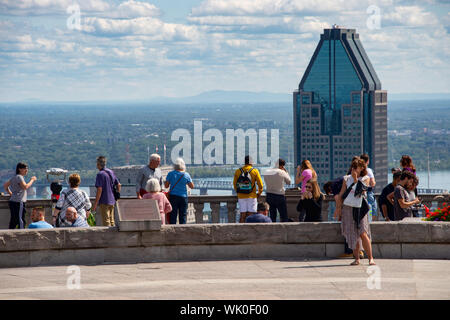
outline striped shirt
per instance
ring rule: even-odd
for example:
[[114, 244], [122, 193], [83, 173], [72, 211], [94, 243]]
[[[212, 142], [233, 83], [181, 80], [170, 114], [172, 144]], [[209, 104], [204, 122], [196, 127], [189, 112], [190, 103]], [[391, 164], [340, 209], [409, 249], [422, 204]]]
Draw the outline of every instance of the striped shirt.
[[154, 178], [158, 180], [161, 187], [163, 182], [161, 169], [159, 168], [152, 169], [147, 165], [145, 166], [139, 170], [136, 181], [136, 192], [139, 192], [141, 188], [142, 189], [146, 190], [146, 185], [148, 180], [152, 178]]
[[79, 216], [86, 221], [86, 211], [91, 209], [91, 203], [89, 198], [86, 192], [75, 188], [64, 190], [61, 194], [59, 199], [56, 205], [56, 209], [60, 210], [61, 212], [59, 216], [60, 222], [60, 226], [70, 226], [70, 222], [65, 220], [65, 213], [68, 207], [74, 207], [77, 211], [78, 216]]

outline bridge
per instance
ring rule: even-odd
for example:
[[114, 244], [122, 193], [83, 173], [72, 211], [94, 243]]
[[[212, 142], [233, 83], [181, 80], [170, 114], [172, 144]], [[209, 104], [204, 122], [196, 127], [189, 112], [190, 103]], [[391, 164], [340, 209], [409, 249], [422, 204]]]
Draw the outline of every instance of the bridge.
[[[208, 189], [215, 190], [222, 190], [231, 191], [235, 194], [235, 191], [233, 187], [233, 181], [229, 180], [219, 180], [197, 179], [193, 179], [194, 187], [194, 189], [199, 189], [200, 191], [200, 195], [206, 195]], [[294, 188], [296, 187], [295, 183], [290, 185], [286, 185], [286, 188]], [[265, 185], [263, 189], [265, 192]]]
[[[223, 190], [235, 192], [232, 180], [219, 180], [211, 179], [205, 178], [207, 179], [193, 179], [194, 189], [200, 189], [200, 195], [207, 195], [207, 189], [216, 190]], [[423, 188], [418, 188], [418, 194], [441, 194], [448, 193], [448, 190], [444, 189], [437, 189], [429, 188], [431, 189]], [[295, 188], [298, 186], [294, 184], [290, 184], [285, 186], [286, 189]], [[265, 192], [266, 186], [265, 188], [265, 184], [263, 189]]]
[[[235, 189], [234, 191], [232, 180], [224, 180], [209, 178], [203, 179], [193, 179], [194, 189], [200, 190], [200, 195], [207, 195], [209, 190], [217, 190], [230, 191], [235, 195]], [[38, 197], [42, 196], [47, 193], [50, 195], [49, 184], [34, 184], [28, 194], [33, 196], [35, 193]], [[434, 189], [418, 188], [418, 194], [444, 194], [449, 192], [445, 189]], [[284, 186], [288, 189], [298, 187], [294, 184]], [[134, 195], [134, 185], [128, 185], [131, 189], [131, 194]], [[67, 188], [68, 186], [65, 182], [62, 188]], [[124, 193], [125, 196], [125, 192], [125, 185], [123, 185]], [[265, 185], [263, 189], [265, 192]]]

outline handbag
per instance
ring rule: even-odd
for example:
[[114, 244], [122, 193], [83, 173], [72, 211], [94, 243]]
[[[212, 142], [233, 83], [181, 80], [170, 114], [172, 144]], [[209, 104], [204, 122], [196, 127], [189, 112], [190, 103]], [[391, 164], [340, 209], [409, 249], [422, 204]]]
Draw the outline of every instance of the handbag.
[[362, 203], [362, 196], [357, 197], [355, 196], [355, 192], [357, 184], [353, 183], [348, 189], [350, 189], [348, 193], [348, 194], [344, 200], [343, 204], [350, 207], [356, 208], [360, 208]]

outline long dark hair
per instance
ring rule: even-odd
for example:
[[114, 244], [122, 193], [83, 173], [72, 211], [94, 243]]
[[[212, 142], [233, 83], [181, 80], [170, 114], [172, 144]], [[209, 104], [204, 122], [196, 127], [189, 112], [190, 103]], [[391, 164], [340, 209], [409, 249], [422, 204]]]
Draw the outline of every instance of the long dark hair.
[[28, 165], [26, 163], [20, 162], [16, 165], [16, 174], [20, 174], [20, 169], [24, 169], [28, 168]]
[[350, 169], [356, 169], [359, 167], [363, 168], [363, 169], [360, 174], [360, 177], [363, 177], [367, 175], [367, 167], [365, 161], [359, 158], [358, 159], [354, 159], [352, 162]]
[[400, 161], [401, 166], [404, 168], [409, 168], [413, 170], [413, 172], [417, 171], [414, 165], [412, 159], [409, 155], [403, 155]]

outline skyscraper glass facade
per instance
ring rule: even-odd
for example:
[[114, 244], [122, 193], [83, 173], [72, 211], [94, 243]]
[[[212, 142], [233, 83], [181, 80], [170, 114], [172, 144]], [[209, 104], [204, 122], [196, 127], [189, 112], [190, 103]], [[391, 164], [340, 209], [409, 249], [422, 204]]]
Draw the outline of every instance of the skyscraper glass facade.
[[[318, 173], [320, 183], [345, 174], [354, 155], [358, 155], [364, 152], [369, 154], [374, 167], [376, 162], [380, 170], [387, 170], [384, 166], [385, 155], [387, 168], [387, 150], [379, 150], [377, 159], [374, 154], [374, 141], [376, 137], [373, 124], [373, 116], [374, 108], [382, 108], [378, 112], [380, 119], [386, 110], [387, 102], [376, 105], [374, 97], [376, 92], [386, 95], [386, 91], [381, 91], [381, 84], [359, 40], [359, 35], [352, 29], [333, 28], [324, 30], [319, 43], [300, 83], [298, 91], [294, 92], [295, 156], [295, 164], [300, 164], [302, 160], [309, 159]], [[377, 131], [383, 132], [383, 127]]]

